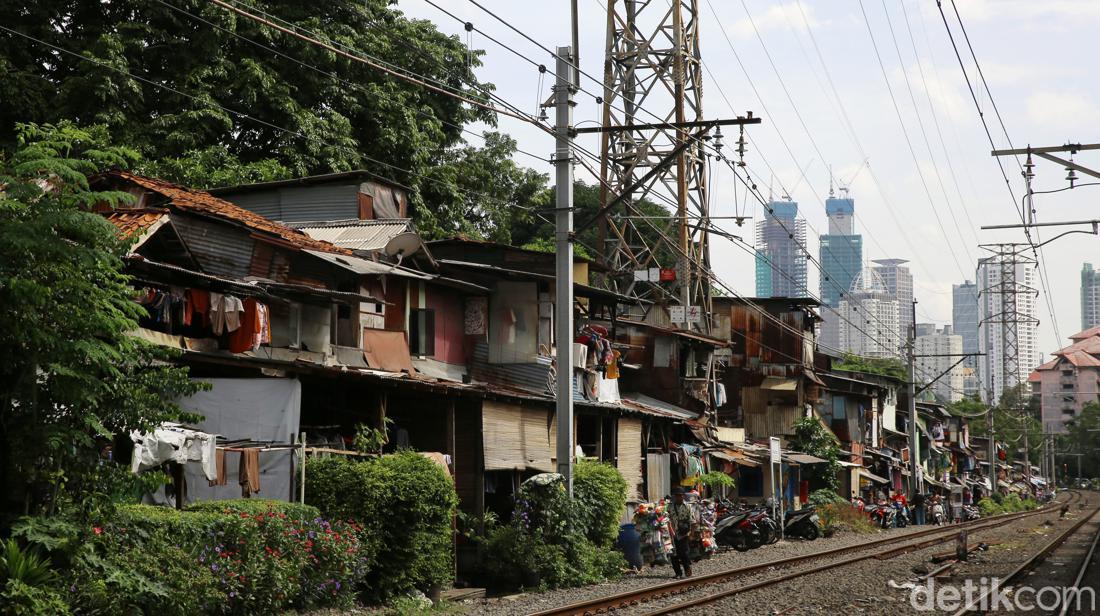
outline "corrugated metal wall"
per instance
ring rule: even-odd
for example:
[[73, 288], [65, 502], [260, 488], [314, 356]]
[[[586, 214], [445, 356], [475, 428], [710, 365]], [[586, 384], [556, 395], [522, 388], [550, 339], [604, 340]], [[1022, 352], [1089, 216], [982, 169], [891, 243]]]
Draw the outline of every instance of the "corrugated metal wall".
[[329, 185], [282, 188], [248, 193], [223, 195], [226, 199], [233, 203], [270, 219], [285, 222], [299, 222], [353, 219], [358, 218], [358, 184], [353, 183], [345, 185]]
[[189, 217], [173, 215], [173, 223], [191, 252], [199, 263], [204, 273], [233, 278], [243, 278], [248, 275], [251, 261], [254, 242], [246, 232], [222, 224]]
[[551, 393], [548, 388], [551, 366], [551, 358], [539, 356], [536, 363], [496, 364], [488, 363], [488, 345], [483, 342], [478, 342], [475, 347], [472, 360], [469, 365], [469, 372], [474, 380], [521, 388], [537, 393]]

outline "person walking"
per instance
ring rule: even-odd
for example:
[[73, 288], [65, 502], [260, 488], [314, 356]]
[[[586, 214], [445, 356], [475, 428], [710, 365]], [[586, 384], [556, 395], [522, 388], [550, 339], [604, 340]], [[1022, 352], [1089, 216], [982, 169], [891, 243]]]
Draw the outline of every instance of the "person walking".
[[911, 501], [914, 514], [914, 524], [919, 525], [923, 525], [926, 523], [925, 518], [925, 495], [921, 492], [916, 492]]
[[673, 503], [668, 510], [669, 525], [673, 541], [673, 552], [671, 560], [675, 578], [691, 577], [692, 573], [690, 553], [690, 541], [695, 525], [695, 519], [694, 508], [685, 501], [683, 488], [673, 488]]

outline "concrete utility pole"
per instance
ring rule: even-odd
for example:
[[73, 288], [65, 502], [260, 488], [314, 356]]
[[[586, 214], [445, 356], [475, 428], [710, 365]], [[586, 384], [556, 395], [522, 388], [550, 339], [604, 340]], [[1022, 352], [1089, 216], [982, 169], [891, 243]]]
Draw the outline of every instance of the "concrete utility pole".
[[907, 387], [909, 420], [908, 425], [908, 432], [910, 452], [910, 463], [911, 481], [915, 492], [923, 492], [921, 477], [918, 473], [919, 463], [918, 449], [919, 445], [917, 429], [915, 370], [916, 318], [916, 306], [917, 302], [914, 298], [911, 303], [913, 317], [908, 334], [908, 383]]
[[556, 144], [554, 158], [556, 173], [555, 261], [556, 269], [555, 337], [556, 341], [556, 398], [557, 432], [556, 452], [558, 472], [564, 477], [569, 496], [573, 494], [573, 357], [572, 353], [574, 281], [573, 276], [573, 182], [572, 141], [573, 74], [572, 49], [567, 46], [557, 48], [556, 82], [552, 89], [554, 94]]

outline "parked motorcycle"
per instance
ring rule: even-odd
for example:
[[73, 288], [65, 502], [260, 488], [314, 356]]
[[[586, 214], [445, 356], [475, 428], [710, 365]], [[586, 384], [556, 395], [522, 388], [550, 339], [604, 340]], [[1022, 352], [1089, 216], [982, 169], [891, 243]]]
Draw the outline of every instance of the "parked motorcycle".
[[793, 536], [803, 538], [809, 540], [816, 540], [821, 534], [820, 520], [815, 507], [810, 506], [794, 511], [788, 511], [785, 516], [784, 525], [784, 534], [789, 537]]
[[905, 528], [909, 522], [908, 509], [900, 503], [895, 503], [894, 506], [895, 511], [894, 524], [897, 528]]
[[962, 508], [962, 521], [968, 521], [977, 520], [981, 517], [979, 508], [972, 505], [964, 505]]
[[750, 518], [755, 510], [745, 510], [736, 512], [732, 512], [717, 523], [714, 533], [715, 539], [719, 545], [729, 546], [740, 552], [744, 552], [761, 546], [765, 542], [758, 527]]
[[894, 523], [896, 515], [896, 511], [892, 505], [882, 504], [865, 505], [864, 512], [868, 514], [872, 522], [881, 528], [886, 529], [892, 527]]

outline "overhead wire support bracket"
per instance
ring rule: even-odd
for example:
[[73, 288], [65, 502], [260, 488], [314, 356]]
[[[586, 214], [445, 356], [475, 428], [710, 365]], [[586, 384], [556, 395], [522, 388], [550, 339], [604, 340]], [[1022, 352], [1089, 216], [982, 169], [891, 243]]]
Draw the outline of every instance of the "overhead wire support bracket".
[[613, 125], [578, 128], [574, 129], [575, 134], [614, 132], [641, 130], [676, 129], [697, 128], [703, 127], [710, 128], [720, 126], [761, 124], [762, 119], [754, 116], [750, 110], [746, 117], [738, 117], [733, 119], [693, 121], [680, 122], [631, 124], [627, 125]]

